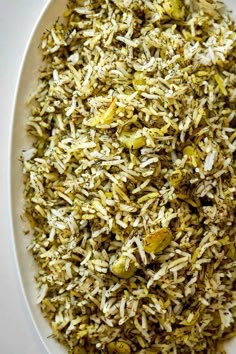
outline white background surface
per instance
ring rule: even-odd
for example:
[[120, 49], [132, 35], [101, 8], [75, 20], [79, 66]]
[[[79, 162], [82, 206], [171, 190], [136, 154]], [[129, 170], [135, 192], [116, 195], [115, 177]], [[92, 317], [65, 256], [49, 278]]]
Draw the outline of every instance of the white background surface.
[[15, 88], [18, 74], [21, 62], [26, 45], [34, 24], [47, 1], [48, 0], [0, 0], [0, 169], [0, 274], [0, 354], [47, 354], [33, 326], [24, 301], [17, 275], [13, 251], [12, 239], [10, 231], [8, 187], [8, 168], [9, 140], [11, 119]]

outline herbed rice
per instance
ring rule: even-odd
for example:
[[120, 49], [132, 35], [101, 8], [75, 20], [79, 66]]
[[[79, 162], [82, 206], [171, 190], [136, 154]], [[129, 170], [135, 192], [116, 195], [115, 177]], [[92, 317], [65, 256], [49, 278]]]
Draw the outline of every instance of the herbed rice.
[[[25, 212], [33, 230], [33, 239], [30, 249], [39, 267], [36, 278], [39, 291], [38, 302], [44, 315], [48, 319], [55, 337], [66, 346], [69, 353], [187, 353], [223, 353], [222, 341], [235, 335], [236, 298], [235, 201], [236, 89], [236, 26], [221, 3], [213, 0], [77, 0], [70, 0], [63, 24], [58, 22], [43, 34], [41, 47], [44, 60], [37, 90], [30, 99], [31, 114], [28, 118], [28, 132], [36, 139], [31, 149], [23, 152], [22, 157], [25, 180]], [[147, 252], [149, 239], [159, 232], [173, 237], [157, 252]], [[123, 277], [116, 265], [123, 261]]]

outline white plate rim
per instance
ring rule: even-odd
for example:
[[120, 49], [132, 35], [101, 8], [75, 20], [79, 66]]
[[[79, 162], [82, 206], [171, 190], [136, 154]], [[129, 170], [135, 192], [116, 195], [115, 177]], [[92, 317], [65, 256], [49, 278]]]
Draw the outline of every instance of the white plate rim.
[[[19, 94], [22, 80], [27, 63], [31, 47], [35, 45], [39, 46], [40, 40], [35, 44], [35, 35], [39, 30], [41, 33], [40, 37], [46, 29], [42, 26], [43, 20], [47, 15], [50, 9], [56, 7], [56, 4], [60, 3], [60, 0], [47, 0], [47, 1], [42, 8], [36, 21], [33, 27], [25, 47], [19, 68], [16, 83], [13, 102], [10, 125], [10, 135], [8, 153], [9, 168], [8, 171], [8, 179], [9, 183], [8, 186], [10, 225], [11, 244], [12, 246], [13, 254], [17, 276], [27, 311], [37, 334], [44, 348], [48, 354], [55, 352], [58, 354], [66, 354], [65, 348], [54, 339], [42, 334], [42, 327], [40, 330], [39, 319], [37, 313], [40, 312], [42, 321], [47, 329], [52, 333], [48, 323], [44, 318], [34, 298], [34, 304], [32, 307], [32, 300], [31, 302], [27, 293], [22, 270], [22, 265], [20, 261], [19, 249], [17, 245], [16, 237], [18, 233], [16, 230], [17, 226], [16, 218], [15, 197], [13, 192], [14, 180], [14, 159], [15, 152], [13, 142], [16, 134], [15, 125], [19, 99]], [[60, 12], [50, 11], [55, 15], [49, 16], [52, 20], [48, 22], [52, 25], [57, 19]], [[32, 284], [34, 283], [36, 293], [36, 283], [32, 276]], [[65, 0], [64, 3], [62, 7], [65, 7]], [[20, 158], [20, 150], [18, 158]], [[21, 230], [21, 234], [23, 234], [23, 230]], [[43, 29], [40, 31], [40, 26]]]

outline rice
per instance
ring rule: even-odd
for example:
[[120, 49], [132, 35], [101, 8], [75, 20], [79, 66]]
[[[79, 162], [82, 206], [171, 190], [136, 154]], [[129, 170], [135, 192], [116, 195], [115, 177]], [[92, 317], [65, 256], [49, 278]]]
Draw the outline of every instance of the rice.
[[30, 111], [27, 123], [28, 132], [34, 139], [33, 146], [21, 153], [25, 185], [25, 213], [34, 235], [29, 249], [38, 265], [36, 280], [39, 291], [37, 302], [52, 328], [52, 335], [65, 346], [69, 354], [100, 353], [178, 354], [183, 353], [224, 353], [222, 342], [235, 334], [236, 303], [235, 220], [235, 138], [236, 26], [221, 3], [214, 0], [157, 0], [106, 0], [69, 0], [63, 24], [59, 21], [43, 35], [41, 47], [44, 63], [40, 73], [38, 88], [28, 100]]

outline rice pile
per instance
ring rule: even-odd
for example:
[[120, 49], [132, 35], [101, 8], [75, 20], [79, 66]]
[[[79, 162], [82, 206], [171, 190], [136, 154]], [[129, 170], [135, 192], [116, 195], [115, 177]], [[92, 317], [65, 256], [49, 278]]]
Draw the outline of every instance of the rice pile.
[[28, 133], [35, 138], [33, 147], [21, 154], [25, 179], [25, 213], [33, 230], [33, 240], [29, 248], [39, 267], [36, 277], [39, 293], [37, 301], [50, 324], [55, 337], [66, 346], [69, 353], [79, 354], [88, 353], [159, 353], [163, 354], [178, 353], [223, 353], [222, 341], [235, 335], [236, 303], [235, 197], [236, 185], [234, 156], [236, 143], [236, 26], [221, 3], [211, 0], [75, 0], [69, 2], [63, 23], [58, 22], [43, 34], [41, 47], [44, 60], [37, 90], [30, 99], [31, 112], [27, 122]]

